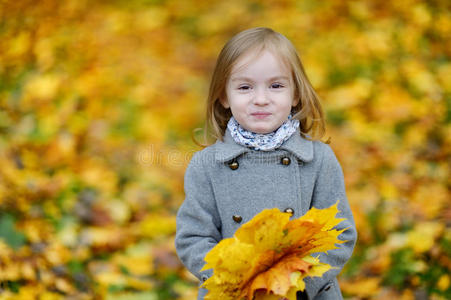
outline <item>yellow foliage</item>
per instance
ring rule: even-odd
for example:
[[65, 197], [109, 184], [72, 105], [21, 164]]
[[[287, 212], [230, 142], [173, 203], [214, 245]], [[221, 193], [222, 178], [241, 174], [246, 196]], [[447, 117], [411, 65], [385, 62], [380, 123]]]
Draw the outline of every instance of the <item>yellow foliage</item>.
[[145, 237], [154, 238], [160, 236], [175, 234], [176, 224], [175, 216], [164, 215], [158, 214], [149, 214], [145, 219], [141, 221], [140, 226], [140, 234]]
[[421, 222], [423, 223], [416, 224], [414, 229], [407, 233], [407, 245], [412, 248], [415, 252], [422, 253], [427, 251], [431, 249], [435, 242], [435, 240], [443, 231], [445, 226], [443, 224], [435, 222]]
[[29, 101], [33, 101], [37, 99], [52, 99], [56, 94], [61, 83], [61, 78], [55, 74], [47, 74], [36, 77], [32, 78], [27, 84], [26, 88], [26, 97], [30, 97], [32, 99]]
[[437, 287], [441, 290], [443, 291], [448, 289], [450, 285], [451, 279], [450, 281], [450, 276], [447, 274], [443, 274], [439, 279], [437, 283]]
[[124, 267], [131, 273], [135, 275], [148, 275], [152, 273], [153, 269], [153, 265], [152, 258], [149, 253], [144, 253], [141, 255], [130, 255], [118, 254], [113, 257], [112, 262], [120, 266]]
[[206, 299], [238, 299], [245, 298], [251, 300], [257, 295], [257, 299], [271, 299], [274, 295], [295, 299], [296, 290], [305, 290], [304, 278], [308, 276], [320, 276], [332, 267], [311, 256], [315, 252], [324, 252], [337, 248], [336, 243], [343, 243], [337, 237], [343, 230], [339, 231], [332, 229], [344, 219], [334, 218], [338, 212], [337, 204], [325, 209], [319, 209], [313, 208], [300, 218], [290, 221], [290, 214], [280, 212], [277, 208], [264, 210], [238, 229], [233, 237], [220, 241], [205, 257], [206, 263], [202, 270], [213, 268], [213, 275], [202, 285], [209, 290]]
[[156, 7], [152, 7], [137, 13], [135, 17], [135, 22], [139, 29], [150, 30], [155, 29], [164, 25], [166, 21], [169, 16], [168, 11], [162, 8]]
[[370, 95], [373, 84], [370, 80], [361, 78], [363, 79], [358, 79], [348, 85], [339, 87], [331, 91], [328, 95], [327, 99], [331, 109], [347, 109], [360, 104]]
[[356, 280], [340, 282], [340, 286], [343, 292], [349, 294], [355, 295], [361, 298], [369, 298], [376, 295], [380, 292], [380, 285], [381, 279], [379, 278], [369, 277], [371, 278], [361, 278]]
[[31, 43], [30, 42], [30, 33], [25, 31], [24, 31], [20, 33], [15, 37], [9, 41], [9, 45], [8, 46], [9, 50], [7, 54], [7, 56], [11, 56], [13, 57], [23, 55], [28, 49]]

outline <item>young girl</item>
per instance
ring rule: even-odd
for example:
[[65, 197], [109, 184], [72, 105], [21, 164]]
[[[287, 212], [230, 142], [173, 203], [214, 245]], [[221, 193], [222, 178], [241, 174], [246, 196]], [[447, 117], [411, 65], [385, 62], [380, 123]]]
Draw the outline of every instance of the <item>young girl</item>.
[[[346, 241], [339, 248], [320, 255], [320, 260], [335, 267], [320, 277], [306, 278], [306, 291], [298, 294], [298, 299], [342, 299], [336, 277], [352, 253], [357, 236], [354, 221], [346, 196], [342, 170], [331, 148], [319, 140], [324, 134], [325, 127], [322, 109], [319, 100], [304, 71], [303, 66], [292, 43], [282, 35], [268, 28], [253, 28], [237, 34], [224, 46], [217, 60], [210, 87], [207, 108], [207, 119], [217, 140], [215, 143], [194, 154], [185, 172], [185, 200], [178, 212], [175, 244], [178, 255], [186, 267], [203, 282], [212, 274], [212, 270], [198, 271], [203, 267], [205, 255], [222, 239], [231, 237], [241, 224], [246, 223], [262, 210], [275, 207], [297, 218], [305, 214], [311, 207], [326, 208], [340, 200], [338, 207], [341, 212], [337, 217], [346, 219], [337, 226], [338, 230], [346, 228], [339, 238]], [[202, 300], [207, 291], [201, 287], [198, 298]]]

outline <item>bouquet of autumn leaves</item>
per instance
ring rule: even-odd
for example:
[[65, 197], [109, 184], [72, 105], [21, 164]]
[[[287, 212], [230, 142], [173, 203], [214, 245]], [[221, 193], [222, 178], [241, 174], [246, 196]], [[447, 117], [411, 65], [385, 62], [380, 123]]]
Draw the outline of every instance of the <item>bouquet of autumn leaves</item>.
[[335, 244], [344, 242], [337, 238], [346, 229], [338, 230], [331, 229], [344, 219], [334, 218], [338, 212], [338, 203], [326, 209], [319, 209], [313, 208], [300, 218], [289, 221], [290, 214], [281, 212], [277, 208], [264, 210], [238, 229], [233, 237], [220, 241], [205, 257], [206, 264], [202, 270], [213, 268], [213, 275], [203, 283], [202, 287], [207, 288], [208, 292], [204, 299], [235, 299], [257, 300], [270, 299], [296, 299], [296, 291], [305, 290], [304, 278], [311, 276], [320, 276], [332, 267], [325, 263], [321, 263], [319, 259], [310, 255], [315, 252], [324, 252], [337, 248]]

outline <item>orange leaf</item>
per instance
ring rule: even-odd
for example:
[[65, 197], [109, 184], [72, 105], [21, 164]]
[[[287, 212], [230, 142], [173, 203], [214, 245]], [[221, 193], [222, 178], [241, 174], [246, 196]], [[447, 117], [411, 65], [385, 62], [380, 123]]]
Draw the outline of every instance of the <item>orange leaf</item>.
[[249, 300], [253, 299], [256, 290], [262, 289], [267, 291], [267, 293], [272, 292], [278, 295], [286, 295], [291, 286], [290, 276], [293, 272], [298, 271], [305, 273], [310, 269], [311, 264], [299, 258], [295, 252], [294, 254], [290, 254], [284, 257], [270, 268], [266, 271], [259, 274], [253, 279], [243, 291], [242, 297], [245, 297]]

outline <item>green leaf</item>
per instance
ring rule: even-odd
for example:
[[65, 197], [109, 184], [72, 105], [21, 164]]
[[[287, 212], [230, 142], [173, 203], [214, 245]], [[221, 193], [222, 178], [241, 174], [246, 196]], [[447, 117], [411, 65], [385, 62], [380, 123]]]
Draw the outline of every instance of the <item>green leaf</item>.
[[139, 293], [133, 293], [113, 294], [108, 294], [106, 298], [108, 300], [154, 300], [158, 299], [156, 294], [153, 292], [143, 292]]
[[0, 236], [8, 245], [16, 250], [25, 244], [26, 239], [24, 234], [15, 228], [15, 220], [13, 216], [8, 214], [0, 215]]

